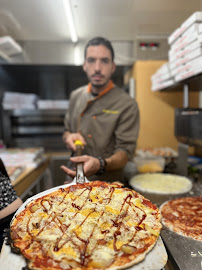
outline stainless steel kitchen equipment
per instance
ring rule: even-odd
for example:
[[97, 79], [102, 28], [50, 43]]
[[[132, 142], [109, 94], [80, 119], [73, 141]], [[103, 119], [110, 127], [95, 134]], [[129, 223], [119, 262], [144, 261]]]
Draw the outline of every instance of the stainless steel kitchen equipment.
[[[167, 248], [168, 254], [169, 254], [169, 258], [174, 268], [174, 269], [179, 270], [177, 269], [184, 270], [197, 270], [202, 269], [202, 242], [192, 239], [191, 238], [182, 236], [164, 227], [161, 232], [161, 235], [164, 242]], [[183, 196], [201, 196], [202, 194], [202, 177], [199, 177], [198, 180], [193, 180], [193, 189], [185, 195]], [[169, 198], [172, 199], [172, 197]]]
[[202, 124], [201, 126], [202, 120], [202, 109], [198, 108], [179, 108], [175, 109], [175, 135], [179, 142], [190, 145], [197, 146], [202, 146]]
[[188, 172], [187, 165], [188, 154], [189, 146], [193, 146], [197, 148], [201, 148], [202, 146], [202, 109], [200, 108], [176, 108], [175, 111], [175, 135], [179, 143], [178, 144], [178, 152], [177, 169], [177, 173], [181, 175], [187, 176]]
[[62, 140], [62, 135], [64, 131], [64, 126], [63, 121], [66, 110], [53, 109], [49, 110], [3, 110], [2, 113], [3, 135], [3, 140], [7, 147], [31, 147], [29, 146], [37, 147], [43, 147], [47, 151], [65, 151], [66, 148]]

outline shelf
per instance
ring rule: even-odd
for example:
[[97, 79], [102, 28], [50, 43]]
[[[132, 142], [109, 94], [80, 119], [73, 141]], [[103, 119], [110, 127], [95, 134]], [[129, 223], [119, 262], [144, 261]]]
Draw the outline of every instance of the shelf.
[[185, 84], [187, 84], [189, 88], [189, 90], [194, 91], [199, 91], [201, 89], [202, 91], [202, 73], [201, 73], [194, 76], [190, 77], [178, 82], [174, 83], [173, 85], [163, 89], [159, 90], [160, 91], [182, 91]]

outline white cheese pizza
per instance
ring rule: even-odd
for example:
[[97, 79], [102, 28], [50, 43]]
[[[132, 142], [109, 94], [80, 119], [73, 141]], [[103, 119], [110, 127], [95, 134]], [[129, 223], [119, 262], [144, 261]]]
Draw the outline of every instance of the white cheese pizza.
[[135, 189], [142, 192], [146, 192], [158, 194], [182, 194], [187, 192], [191, 190], [192, 186], [192, 182], [186, 177], [177, 175], [170, 174], [156, 173], [147, 173], [143, 174], [140, 174], [133, 177], [130, 181], [130, 185]]

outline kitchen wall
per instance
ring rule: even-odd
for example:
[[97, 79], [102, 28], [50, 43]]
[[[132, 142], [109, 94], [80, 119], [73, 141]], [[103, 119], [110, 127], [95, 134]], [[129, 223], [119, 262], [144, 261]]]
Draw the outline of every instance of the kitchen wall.
[[[136, 99], [138, 103], [140, 112], [140, 131], [138, 141], [137, 148], [154, 147], [163, 147], [167, 146], [172, 148], [176, 150], [178, 149], [178, 143], [175, 137], [174, 132], [174, 112], [175, 108], [183, 108], [183, 90], [182, 85], [180, 86], [178, 85], [175, 89], [171, 89], [166, 91], [161, 91], [151, 92], [151, 83], [150, 79], [151, 77], [161, 65], [165, 63], [165, 61], [137, 61], [133, 67], [133, 76], [136, 82]], [[189, 104], [190, 107], [198, 107], [199, 97], [199, 92], [197, 87], [194, 91], [190, 91], [189, 98], [190, 101]]]
[[[167, 38], [161, 37], [163, 38], [159, 37], [150, 38], [144, 37], [146, 38], [136, 39], [134, 42], [134, 56], [136, 60], [136, 61], [141, 60], [167, 60], [168, 58], [168, 53], [169, 47]], [[158, 47], [147, 47], [145, 48], [140, 46], [141, 43], [148, 43], [146, 44], [154, 43], [158, 43]]]

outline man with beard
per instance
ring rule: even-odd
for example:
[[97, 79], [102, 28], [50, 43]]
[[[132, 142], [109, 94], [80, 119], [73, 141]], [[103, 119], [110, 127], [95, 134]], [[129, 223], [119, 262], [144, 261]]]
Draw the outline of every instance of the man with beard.
[[[80, 140], [84, 145], [82, 156], [76, 157], [71, 157], [70, 160], [73, 164], [83, 162], [84, 164], [84, 174], [91, 180], [104, 180], [108, 182], [119, 181], [124, 182], [123, 170], [128, 161], [132, 160], [134, 155], [139, 128], [139, 112], [137, 103], [126, 93], [112, 82], [111, 77], [115, 70], [114, 55], [114, 51], [112, 45], [107, 39], [100, 37], [96, 37], [88, 42], [85, 49], [85, 60], [83, 65], [83, 69], [86, 73], [89, 80], [89, 84], [78, 89], [71, 93], [69, 107], [65, 117], [65, 131], [63, 135], [63, 140], [67, 147], [75, 151], [75, 141]], [[60, 166], [69, 176], [74, 177], [76, 173], [74, 170], [65, 166]]]

